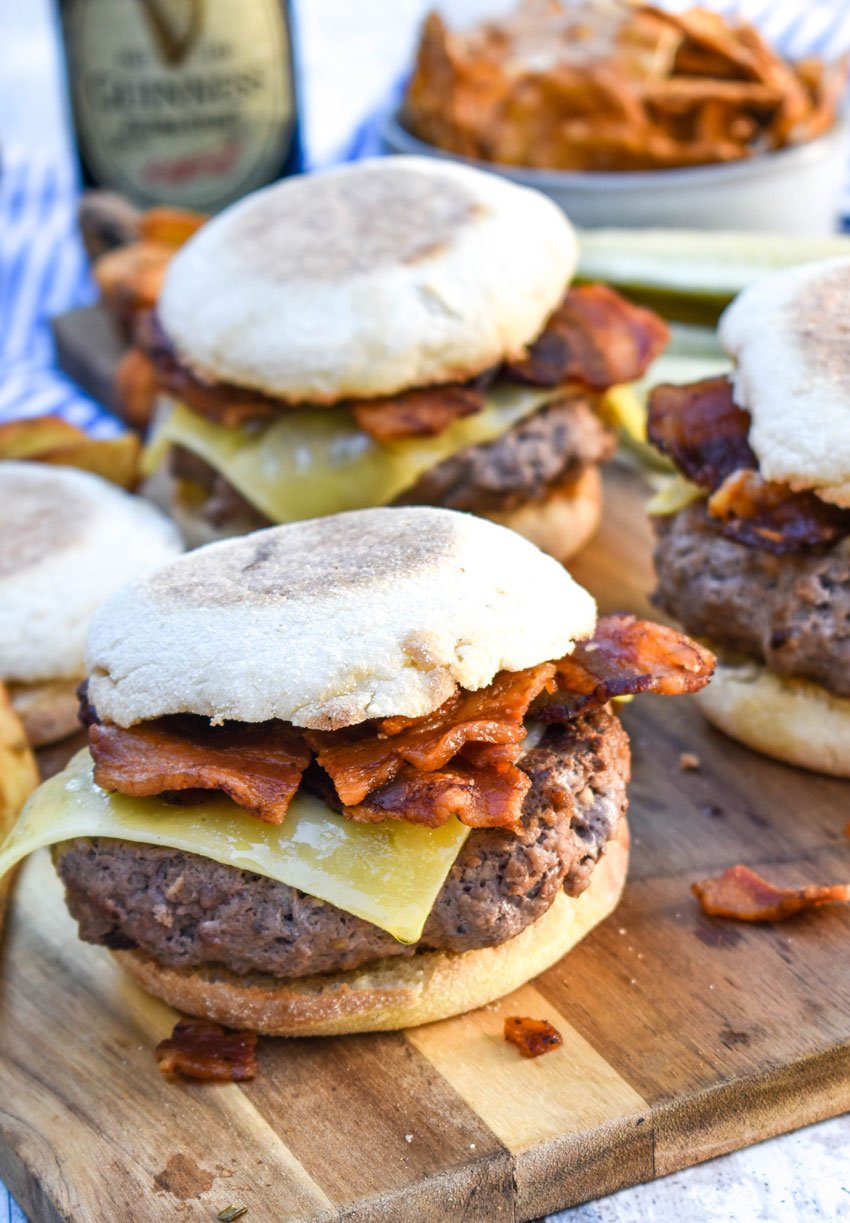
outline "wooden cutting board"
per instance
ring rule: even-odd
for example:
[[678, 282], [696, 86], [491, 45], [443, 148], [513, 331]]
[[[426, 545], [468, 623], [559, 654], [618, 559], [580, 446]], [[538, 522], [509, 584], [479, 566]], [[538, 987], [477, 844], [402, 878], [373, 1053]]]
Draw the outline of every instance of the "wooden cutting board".
[[[677, 1169], [850, 1108], [850, 909], [821, 910], [775, 926], [754, 927], [704, 918], [690, 895], [690, 881], [741, 860], [783, 882], [828, 882], [850, 878], [850, 844], [842, 830], [850, 814], [850, 785], [793, 770], [760, 758], [708, 729], [687, 699], [642, 698], [625, 710], [635, 756], [630, 816], [634, 839], [632, 876], [620, 909], [559, 965], [505, 1001], [464, 1017], [401, 1034], [260, 1043], [260, 1077], [246, 1087], [168, 1083], [157, 1072], [152, 1047], [169, 1032], [176, 1015], [123, 979], [106, 952], [77, 942], [46, 853], [31, 860], [23, 873], [0, 968], [0, 1174], [33, 1220], [109, 1221], [210, 1220], [230, 1203], [246, 1204], [245, 1223], [291, 1220], [525, 1220]], [[607, 526], [574, 568], [605, 608], [644, 611], [652, 577], [640, 478], [617, 470], [610, 475]], [[502, 1017], [511, 1013], [550, 1018], [564, 1035], [561, 1051], [526, 1062], [501, 1039]], [[700, 756], [699, 772], [682, 772], [678, 758], [684, 750]]]

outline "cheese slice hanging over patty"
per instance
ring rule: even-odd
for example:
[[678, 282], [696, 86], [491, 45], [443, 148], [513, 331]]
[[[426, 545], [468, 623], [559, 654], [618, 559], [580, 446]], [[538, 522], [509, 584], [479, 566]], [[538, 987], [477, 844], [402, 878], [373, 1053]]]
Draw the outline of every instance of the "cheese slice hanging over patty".
[[483, 411], [456, 421], [437, 435], [379, 443], [358, 427], [351, 412], [344, 408], [284, 409], [274, 421], [254, 427], [229, 428], [204, 419], [179, 403], [172, 404], [145, 451], [144, 470], [149, 476], [159, 466], [169, 445], [180, 445], [203, 459], [270, 521], [282, 523], [393, 502], [398, 495], [413, 485], [422, 474], [466, 447], [493, 441], [540, 408], [563, 395], [562, 388], [542, 388], [503, 383], [490, 388]]
[[32, 795], [14, 829], [0, 849], [0, 878], [34, 850], [79, 838], [99, 837], [167, 847], [271, 878], [314, 896], [384, 929], [403, 943], [416, 942], [470, 829], [453, 817], [444, 826], [432, 829], [397, 820], [374, 824], [357, 824], [338, 815], [319, 799], [300, 792], [292, 802], [282, 825], [264, 824], [222, 796], [191, 806], [172, 805], [159, 798], [134, 798], [103, 790], [94, 783], [90, 753], [81, 750], [64, 771], [47, 781]]

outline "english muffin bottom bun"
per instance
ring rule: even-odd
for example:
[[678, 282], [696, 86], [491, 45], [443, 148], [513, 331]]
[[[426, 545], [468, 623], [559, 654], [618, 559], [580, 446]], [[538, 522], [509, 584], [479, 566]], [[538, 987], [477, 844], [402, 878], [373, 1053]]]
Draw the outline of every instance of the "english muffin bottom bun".
[[699, 698], [708, 717], [723, 730], [757, 750], [802, 767], [843, 776], [850, 775], [850, 435], [850, 357], [842, 320], [850, 309], [850, 259], [813, 264], [764, 278], [734, 301], [720, 320], [719, 338], [735, 363], [731, 374], [687, 386], [657, 387], [650, 396], [649, 436], [677, 466], [677, 476], [655, 501], [657, 602], [690, 632], [716, 643], [721, 659], [714, 684]]
[[602, 285], [569, 288], [576, 261], [576, 235], [564, 214], [547, 197], [491, 174], [436, 159], [393, 156], [284, 181], [248, 197], [208, 222], [172, 259], [155, 314], [140, 327], [138, 338], [161, 394], [159, 421], [145, 460], [147, 473], [167, 471], [172, 481], [168, 496], [193, 543], [341, 511], [401, 503], [455, 508], [508, 522], [559, 556], [568, 556], [585, 541], [593, 518], [585, 491], [599, 463], [610, 456], [623, 397], [607, 392], [642, 375], [668, 339], [663, 321]]
[[784, 678], [752, 661], [726, 662], [721, 659], [710, 687], [697, 695], [698, 702], [708, 720], [725, 733], [752, 748], [785, 763], [834, 776], [850, 778], [850, 698], [836, 697], [821, 686], [802, 679]]
[[89, 621], [97, 605], [126, 581], [176, 556], [183, 548], [176, 528], [156, 508], [89, 473], [45, 464], [7, 461], [0, 465], [0, 678], [7, 685], [32, 747], [57, 742], [79, 729], [76, 688], [84, 677], [84, 645]]
[[200, 548], [125, 587], [101, 606], [90, 628], [83, 704], [89, 747], [34, 795], [0, 854], [0, 877], [36, 846], [50, 844], [81, 938], [108, 947], [143, 986], [185, 1011], [275, 1035], [315, 1035], [401, 1027], [448, 1016], [497, 998], [554, 962], [615, 906], [625, 879], [628, 843], [625, 818], [630, 746], [608, 701], [609, 691], [687, 691], [706, 683], [713, 660], [681, 634], [622, 615], [597, 620], [594, 601], [557, 562], [514, 533], [476, 516], [426, 507], [376, 508], [283, 526]]

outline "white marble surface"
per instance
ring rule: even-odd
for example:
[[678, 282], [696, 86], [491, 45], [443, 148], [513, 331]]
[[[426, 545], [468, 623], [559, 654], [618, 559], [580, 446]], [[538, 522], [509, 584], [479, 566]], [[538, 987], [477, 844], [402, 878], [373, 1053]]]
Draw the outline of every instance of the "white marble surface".
[[552, 1216], [561, 1223], [755, 1223], [818, 1223], [822, 1220], [850, 1220], [850, 1116], [844, 1116], [772, 1140], [667, 1177]]
[[[666, 1178], [557, 1215], [565, 1223], [811, 1223], [850, 1219], [850, 1119], [846, 1116], [762, 1144]], [[314, 163], [330, 161], [360, 119], [381, 101], [408, 52], [427, 0], [301, 0], [298, 11], [301, 38], [307, 143]], [[51, 31], [49, 0], [0, 0], [0, 140], [55, 145], [64, 139], [64, 110]], [[442, 0], [440, 8], [462, 19], [471, 18], [505, 0]], [[833, 0], [837, 9], [850, 9], [847, 0]], [[0, 1218], [6, 1208], [0, 1191]], [[809, 0], [798, 0], [803, 13]]]

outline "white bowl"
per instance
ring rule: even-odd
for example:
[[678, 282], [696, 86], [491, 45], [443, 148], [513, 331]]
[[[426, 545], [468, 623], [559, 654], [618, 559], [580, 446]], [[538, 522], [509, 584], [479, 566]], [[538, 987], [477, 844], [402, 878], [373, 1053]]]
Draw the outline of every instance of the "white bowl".
[[632, 172], [581, 172], [551, 171], [501, 165], [458, 157], [416, 138], [402, 126], [396, 114], [385, 116], [380, 135], [387, 152], [445, 157], [499, 173], [520, 184], [536, 188], [555, 200], [579, 227], [601, 227], [718, 229], [803, 234], [833, 233], [839, 221], [842, 187], [847, 171], [849, 122], [843, 117], [822, 137], [788, 149], [758, 155], [746, 160], [680, 169]]

